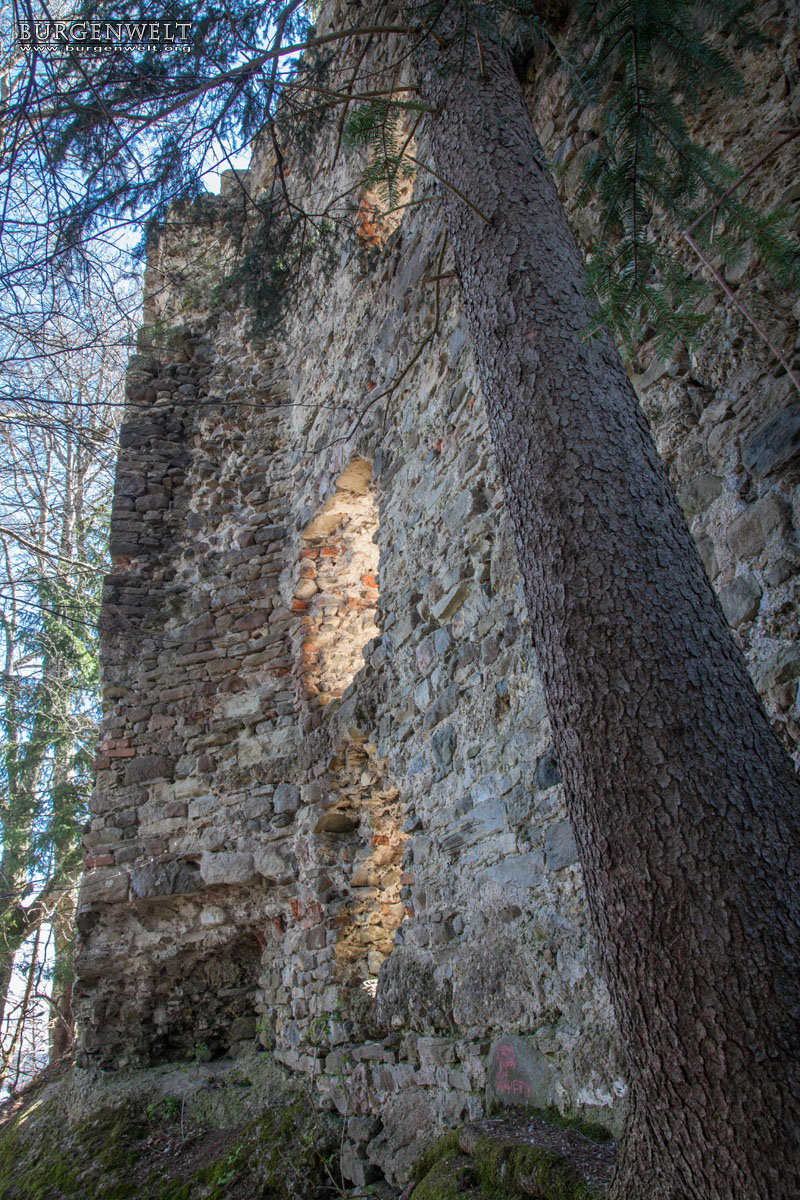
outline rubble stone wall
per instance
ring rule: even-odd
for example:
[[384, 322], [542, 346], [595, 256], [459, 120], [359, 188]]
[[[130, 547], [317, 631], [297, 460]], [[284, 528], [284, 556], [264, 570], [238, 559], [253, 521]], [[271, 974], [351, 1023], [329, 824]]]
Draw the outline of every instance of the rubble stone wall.
[[[433, 179], [419, 175], [412, 205], [388, 237], [349, 236], [333, 273], [309, 270], [276, 338], [253, 337], [250, 313], [219, 290], [250, 217], [237, 179], [229, 176], [222, 194], [176, 209], [150, 256], [146, 289], [149, 343], [131, 364], [112, 525], [113, 570], [106, 582], [103, 617], [105, 715], [79, 914], [78, 1007], [82, 1062], [109, 1067], [196, 1052], [231, 1053], [254, 1040], [289, 1068], [312, 1076], [321, 1099], [347, 1116], [346, 1171], [358, 1185], [377, 1171], [399, 1180], [437, 1127], [483, 1111], [488, 1099], [575, 1108], [614, 1125], [624, 1109], [625, 1083], [613, 1014], [596, 963], [576, 856], [470, 343], [455, 279], [429, 280], [452, 271]], [[740, 315], [719, 300], [701, 348], [663, 363], [642, 346], [633, 378], [709, 571], [781, 736], [797, 745], [800, 411], [789, 385]], [[546, 149], [567, 167], [559, 182], [569, 209], [579, 157], [592, 140], [592, 114], [577, 108], [554, 64], [534, 58], [527, 81], [533, 117]], [[800, 115], [796, 47], [775, 3], [777, 44], [748, 64], [748, 101], [768, 134]], [[791, 353], [798, 344], [798, 310], [751, 259], [730, 282]], [[345, 191], [361, 166], [323, 129], [305, 188]], [[741, 101], [718, 104], [702, 117], [730, 153], [750, 147]], [[800, 200], [779, 160], [757, 184], [760, 202]], [[256, 197], [268, 173], [267, 153], [257, 155], [246, 186]], [[572, 213], [579, 238], [591, 235], [591, 215]]]

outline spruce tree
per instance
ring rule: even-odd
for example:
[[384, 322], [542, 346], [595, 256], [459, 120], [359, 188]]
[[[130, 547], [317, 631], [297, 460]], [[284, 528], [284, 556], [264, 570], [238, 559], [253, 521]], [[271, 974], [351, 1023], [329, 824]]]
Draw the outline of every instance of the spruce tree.
[[[656, 325], [665, 340], [692, 336], [698, 324], [690, 303], [697, 286], [659, 254], [647, 228], [657, 205], [684, 223], [725, 198], [726, 232], [751, 236], [784, 280], [794, 271], [791, 250], [776, 222], [747, 210], [726, 167], [691, 142], [680, 110], [657, 73], [671, 65], [686, 105], [692, 103], [707, 75], [732, 88], [736, 76], [698, 20], [704, 14], [752, 41], [747, 5], [725, 0], [696, 7], [677, 0], [584, 4], [577, 27], [594, 42], [583, 87], [603, 86], [605, 151], [588, 169], [584, 191], [599, 195], [605, 218], [591, 267], [601, 311], [587, 303], [582, 266], [498, 30], [508, 17], [542, 28], [538, 8], [435, 2], [396, 13], [384, 8], [313, 35], [299, 6], [247, 8], [243, 35], [233, 19], [205, 16], [193, 59], [170, 75], [151, 55], [101, 61], [83, 81], [68, 60], [47, 91], [55, 180], [83, 171], [89, 200], [72, 204], [56, 187], [61, 252], [71, 251], [83, 231], [114, 211], [163, 213], [176, 185], [197, 187], [197, 164], [181, 137], [195, 123], [210, 147], [215, 134], [248, 136], [267, 121], [267, 137], [292, 114], [303, 119], [359, 97], [341, 90], [331, 66], [339, 44], [354, 35], [403, 37], [416, 65], [418, 110], [442, 193], [505, 490], [593, 919], [629, 1060], [632, 1118], [612, 1192], [614, 1200], [786, 1196], [800, 1192], [796, 1097], [798, 1093], [798, 786], [790, 764], [776, 741], [703, 571], [617, 353], [606, 336], [586, 340], [587, 326], [610, 322], [629, 346], [645, 325]], [[364, 140], [396, 119], [396, 96], [361, 94], [371, 107], [350, 122], [351, 137]], [[395, 139], [380, 138], [382, 158], [371, 165], [373, 183], [385, 177], [390, 198], [403, 167]], [[296, 47], [312, 51], [294, 75], [280, 72], [292, 25]], [[270, 203], [289, 211], [292, 198], [279, 178]], [[712, 216], [696, 232], [708, 241], [717, 234]]]
[[627, 1133], [610, 1195], [613, 1200], [704, 1200], [719, 1196], [789, 1196], [800, 1191], [798, 1095], [800, 980], [797, 970], [800, 894], [792, 885], [800, 866], [800, 788], [790, 762], [772, 730], [701, 564], [619, 356], [607, 337], [588, 342], [582, 335], [589, 318], [581, 259], [540, 153], [508, 58], [489, 34], [456, 72], [463, 41], [463, 9], [452, 3], [437, 26], [438, 41], [417, 52], [423, 99], [435, 110], [428, 124], [435, 169], [467, 192], [486, 220], [451, 193], [445, 195], [446, 213], [517, 549], [535, 644], [595, 929], [628, 1061], [632, 1103]]

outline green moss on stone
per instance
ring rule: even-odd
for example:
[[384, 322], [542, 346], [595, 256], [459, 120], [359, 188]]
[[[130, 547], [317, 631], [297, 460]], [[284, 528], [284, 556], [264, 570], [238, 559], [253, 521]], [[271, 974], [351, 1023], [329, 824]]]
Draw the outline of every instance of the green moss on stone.
[[340, 1122], [314, 1108], [306, 1096], [289, 1095], [285, 1102], [272, 1105], [238, 1131], [233, 1142], [225, 1138], [216, 1160], [192, 1171], [192, 1152], [202, 1153], [203, 1140], [188, 1139], [171, 1172], [151, 1143], [156, 1106], [132, 1101], [99, 1110], [71, 1126], [53, 1103], [39, 1104], [5, 1123], [0, 1130], [0, 1200], [130, 1200], [225, 1200], [233, 1195], [259, 1200], [332, 1200], [338, 1190], [337, 1159], [340, 1140]]
[[450, 1130], [430, 1146], [416, 1162], [411, 1170], [411, 1178], [416, 1181], [422, 1180], [441, 1159], [460, 1154], [459, 1139], [459, 1130]]
[[611, 1143], [615, 1138], [612, 1132], [602, 1125], [596, 1122], [586, 1120], [576, 1115], [562, 1113], [556, 1106], [551, 1106], [545, 1109], [534, 1110], [535, 1114], [539, 1116], [548, 1123], [557, 1127], [575, 1129], [591, 1140], [603, 1144]]
[[78, 1168], [74, 1158], [66, 1155], [57, 1141], [43, 1138], [32, 1150], [24, 1115], [8, 1121], [0, 1133], [0, 1200], [49, 1200], [76, 1195], [81, 1188]]
[[431, 1146], [412, 1168], [412, 1178], [418, 1181], [413, 1200], [523, 1200], [535, 1195], [541, 1200], [599, 1200], [597, 1194], [588, 1188], [584, 1180], [565, 1161], [546, 1149], [525, 1144], [514, 1144], [487, 1137], [478, 1140], [471, 1158], [460, 1151], [458, 1131], [450, 1131]]
[[537, 1194], [544, 1200], [596, 1200], [596, 1194], [589, 1189], [583, 1179], [556, 1155], [545, 1149], [528, 1145], [510, 1145], [487, 1138], [479, 1139], [474, 1152], [477, 1177], [482, 1188], [492, 1196], [509, 1200]]
[[81, 1200], [126, 1200], [137, 1195], [137, 1189], [130, 1180], [118, 1177], [121, 1167], [127, 1174], [138, 1159], [135, 1143], [140, 1140], [146, 1127], [143, 1118], [125, 1105], [103, 1108], [84, 1121], [66, 1129], [48, 1105], [42, 1105], [31, 1113], [21, 1115], [8, 1122], [0, 1133], [0, 1200], [55, 1200], [80, 1195]]
[[479, 1187], [475, 1164], [468, 1156], [458, 1153], [449, 1153], [434, 1163], [414, 1190], [414, 1200], [482, 1200], [485, 1194]]
[[152, 1175], [144, 1194], [163, 1200], [223, 1200], [232, 1195], [247, 1196], [249, 1200], [328, 1200], [338, 1193], [336, 1164], [339, 1142], [339, 1125], [331, 1117], [316, 1110], [305, 1096], [297, 1096], [283, 1104], [268, 1108], [256, 1119], [243, 1127], [233, 1145], [229, 1145], [216, 1161], [195, 1171], [189, 1180], [165, 1180]]

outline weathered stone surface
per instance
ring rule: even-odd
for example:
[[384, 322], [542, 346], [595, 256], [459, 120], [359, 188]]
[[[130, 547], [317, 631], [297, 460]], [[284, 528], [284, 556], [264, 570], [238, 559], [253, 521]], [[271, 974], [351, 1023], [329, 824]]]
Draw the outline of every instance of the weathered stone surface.
[[85, 906], [120, 902], [128, 899], [129, 875], [125, 870], [111, 870], [99, 868], [85, 874], [81, 883], [80, 902]]
[[723, 493], [723, 480], [718, 476], [709, 472], [705, 472], [686, 481], [680, 488], [678, 492], [678, 498], [687, 520], [703, 512]]
[[456, 741], [455, 729], [450, 723], [435, 732], [431, 740], [431, 745], [435, 761], [439, 767], [446, 767], [452, 762]]
[[746, 468], [756, 477], [761, 478], [787, 465], [800, 456], [800, 405], [793, 405], [774, 414], [755, 431], [744, 443], [741, 450], [742, 460]]
[[254, 1016], [244, 1016], [235, 1019], [232, 1023], [230, 1029], [231, 1040], [235, 1042], [254, 1039], [256, 1034], [256, 1020]]
[[483, 877], [486, 881], [504, 888], [533, 888], [540, 884], [544, 867], [543, 855], [538, 850], [531, 853], [511, 855], [487, 868]]
[[771, 535], [782, 532], [787, 528], [789, 519], [786, 505], [781, 496], [767, 495], [756, 502], [731, 523], [727, 532], [727, 543], [732, 554], [739, 560], [748, 560], [762, 553]]
[[254, 881], [257, 877], [253, 854], [228, 852], [204, 852], [200, 860], [200, 872], [203, 882], [209, 885], [228, 884], [226, 885], [248, 884]]
[[526, 1040], [514, 1035], [507, 1035], [495, 1041], [490, 1051], [488, 1063], [487, 1098], [489, 1102], [497, 1101], [506, 1106], [527, 1106], [545, 1107], [550, 1099], [552, 1083], [552, 1072], [546, 1057]]
[[471, 589], [471, 584], [467, 581], [463, 581], [454, 585], [432, 608], [432, 615], [439, 621], [445, 621], [454, 615], [463, 604]]
[[152, 754], [144, 754], [132, 759], [125, 770], [125, 783], [129, 784], [146, 782], [162, 778], [164, 779], [171, 778], [174, 769], [174, 765], [171, 760], [162, 755]]
[[131, 894], [137, 898], [145, 898], [194, 892], [203, 886], [203, 881], [196, 865], [174, 861], [163, 863], [144, 863], [135, 867], [131, 873]]
[[351, 810], [337, 810], [325, 811], [314, 824], [314, 833], [318, 834], [327, 833], [350, 833], [359, 826], [359, 815]]
[[545, 832], [544, 843], [545, 865], [548, 870], [557, 871], [576, 862], [579, 858], [571, 823], [567, 820], [563, 820], [548, 827]]
[[268, 846], [256, 852], [253, 856], [253, 862], [256, 872], [271, 882], [280, 883], [289, 881], [295, 876], [290, 859], [276, 847]]
[[759, 689], [767, 691], [777, 685], [791, 681], [800, 677], [800, 644], [780, 649], [760, 663], [755, 674], [756, 683]]
[[224, 925], [228, 919], [225, 910], [218, 906], [207, 906], [201, 910], [200, 917], [200, 924], [209, 927]]
[[712, 581], [715, 579], [719, 572], [719, 565], [716, 553], [716, 549], [712, 537], [703, 537], [698, 542], [698, 548], [707, 574]]
[[298, 786], [292, 783], [281, 782], [275, 790], [273, 797], [273, 806], [276, 813], [292, 813], [296, 812], [300, 804], [300, 792]]
[[757, 612], [762, 594], [762, 590], [756, 578], [752, 573], [747, 572], [738, 576], [728, 584], [720, 589], [719, 598], [726, 617], [731, 626], [735, 628], [744, 622], [753, 619]]

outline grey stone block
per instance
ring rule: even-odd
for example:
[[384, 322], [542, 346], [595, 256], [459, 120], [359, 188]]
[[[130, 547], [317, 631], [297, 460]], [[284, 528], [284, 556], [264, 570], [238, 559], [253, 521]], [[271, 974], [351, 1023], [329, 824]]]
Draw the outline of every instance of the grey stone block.
[[707, 510], [713, 502], [721, 495], [723, 488], [723, 482], [721, 478], [710, 473], [704, 473], [687, 480], [678, 490], [678, 498], [685, 515], [689, 519]]
[[277, 848], [269, 846], [254, 853], [253, 858], [255, 870], [266, 879], [276, 883], [287, 882], [295, 876], [290, 862]]
[[537, 787], [541, 789], [547, 789], [561, 782], [561, 776], [555, 749], [552, 745], [538, 761], [535, 769], [534, 778]]
[[710, 536], [704, 536], [697, 543], [697, 547], [703, 562], [704, 567], [709, 579], [713, 580], [719, 572], [719, 568], [714, 541]]
[[230, 1029], [230, 1037], [232, 1041], [241, 1041], [254, 1039], [256, 1034], [256, 1019], [252, 1016], [244, 1016], [236, 1018], [231, 1024]]
[[755, 431], [743, 444], [741, 454], [743, 464], [756, 478], [761, 478], [788, 464], [800, 455], [800, 404], [795, 404], [774, 414]]
[[719, 599], [726, 617], [732, 627], [737, 627], [745, 621], [753, 619], [758, 611], [762, 590], [755, 576], [751, 572], [736, 577], [719, 591]]
[[482, 878], [481, 882], [491, 883], [504, 887], [518, 887], [533, 888], [541, 883], [544, 869], [543, 855], [539, 850], [528, 853], [509, 856], [488, 868]]
[[726, 535], [727, 544], [734, 556], [740, 560], [754, 557], [762, 552], [768, 538], [773, 534], [785, 530], [788, 524], [788, 513], [785, 503], [776, 495], [767, 495], [753, 504], [734, 521], [729, 528]]
[[158, 779], [171, 779], [174, 773], [174, 763], [165, 756], [152, 754], [150, 755], [139, 755], [131, 760], [125, 770], [125, 785]]
[[548, 827], [545, 833], [544, 842], [545, 863], [548, 870], [557, 871], [578, 861], [578, 852], [571, 824], [568, 820], [562, 820]]
[[375, 1117], [355, 1116], [348, 1119], [346, 1130], [348, 1137], [358, 1145], [364, 1145], [374, 1137], [380, 1131], [380, 1121]]
[[504, 1036], [494, 1043], [489, 1054], [488, 1065], [487, 1101], [498, 1101], [507, 1107], [531, 1105], [544, 1108], [549, 1101], [552, 1073], [548, 1060], [540, 1051], [521, 1038], [514, 1036]]
[[800, 645], [795, 645], [782, 648], [757, 667], [754, 673], [755, 682], [759, 690], [763, 692], [774, 686], [789, 682], [800, 676]]
[[461, 608], [470, 592], [473, 584], [469, 581], [463, 581], [454, 585], [432, 608], [432, 613], [435, 619], [441, 622], [449, 619]]
[[276, 788], [273, 797], [273, 805], [275, 813], [292, 813], [296, 812], [300, 804], [300, 794], [298, 785], [285, 782], [281, 782]]
[[99, 868], [85, 874], [81, 883], [80, 900], [81, 905], [87, 906], [102, 903], [119, 903], [128, 899], [129, 877], [127, 871], [121, 870]]
[[436, 764], [440, 767], [450, 766], [453, 758], [456, 742], [456, 734], [452, 725], [448, 723], [435, 733], [431, 741], [432, 749]]
[[131, 875], [131, 891], [135, 897], [142, 898], [189, 893], [197, 890], [203, 886], [203, 881], [196, 865], [174, 860], [166, 863], [148, 862], [134, 869]]
[[445, 653], [452, 643], [452, 638], [450, 634], [450, 627], [442, 627], [433, 634], [433, 642], [436, 653], [440, 655]]
[[203, 852], [200, 863], [200, 871], [203, 881], [209, 885], [227, 884], [227, 885], [252, 883], [257, 876], [252, 853], [220, 852]]

